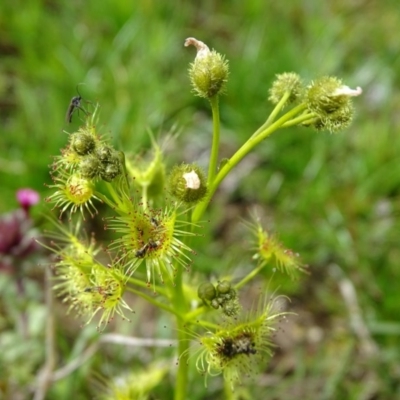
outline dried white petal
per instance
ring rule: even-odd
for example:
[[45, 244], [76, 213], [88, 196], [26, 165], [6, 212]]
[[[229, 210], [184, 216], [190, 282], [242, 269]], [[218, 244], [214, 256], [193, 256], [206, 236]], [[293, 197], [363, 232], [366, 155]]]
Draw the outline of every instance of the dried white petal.
[[201, 182], [199, 177], [195, 171], [193, 169], [192, 171], [184, 174], [183, 177], [186, 181], [186, 188], [196, 190], [200, 188]]
[[191, 45], [195, 46], [197, 50], [196, 60], [197, 59], [199, 59], [204, 58], [210, 54], [211, 53], [209, 47], [204, 43], [194, 38], [190, 37], [185, 40], [184, 46], [187, 47]]
[[353, 97], [361, 95], [362, 91], [361, 87], [357, 87], [356, 89], [351, 89], [350, 87], [346, 86], [341, 86], [341, 87], [335, 90], [332, 95], [335, 96], [346, 96]]

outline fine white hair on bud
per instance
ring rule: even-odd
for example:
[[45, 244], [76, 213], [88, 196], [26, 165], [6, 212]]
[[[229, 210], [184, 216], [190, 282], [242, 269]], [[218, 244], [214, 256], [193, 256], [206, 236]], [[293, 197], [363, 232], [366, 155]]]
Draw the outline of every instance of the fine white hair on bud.
[[186, 186], [188, 189], [192, 189], [196, 190], [200, 188], [201, 184], [200, 178], [199, 177], [197, 173], [193, 170], [189, 172], [184, 174], [183, 173], [183, 178], [184, 178], [186, 182]]
[[206, 57], [211, 53], [209, 47], [204, 43], [192, 37], [190, 37], [185, 40], [184, 46], [187, 47], [192, 45], [197, 48], [197, 52], [196, 59], [201, 59]]
[[335, 90], [332, 94], [334, 96], [345, 96], [354, 97], [358, 96], [362, 94], [362, 88], [360, 87], [355, 88], [357, 89], [352, 89], [349, 87], [345, 85], [343, 85]]

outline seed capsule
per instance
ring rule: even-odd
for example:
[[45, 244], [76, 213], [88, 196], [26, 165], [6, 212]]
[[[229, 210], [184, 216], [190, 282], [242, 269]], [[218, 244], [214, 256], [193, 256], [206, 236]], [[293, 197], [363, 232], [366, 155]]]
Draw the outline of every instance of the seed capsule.
[[231, 283], [225, 280], [220, 282], [219, 282], [217, 286], [217, 289], [220, 294], [226, 294], [230, 291], [231, 287]]
[[214, 286], [209, 282], [203, 282], [198, 288], [198, 297], [203, 300], [207, 300], [210, 301], [214, 299], [216, 295], [216, 290]]

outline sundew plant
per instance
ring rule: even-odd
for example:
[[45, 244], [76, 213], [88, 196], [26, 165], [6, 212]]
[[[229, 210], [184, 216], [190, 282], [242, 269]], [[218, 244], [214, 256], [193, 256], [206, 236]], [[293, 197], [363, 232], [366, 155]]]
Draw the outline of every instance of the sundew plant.
[[[221, 159], [219, 103], [225, 94], [229, 76], [229, 62], [224, 56], [197, 39], [187, 38], [184, 46], [193, 46], [197, 53], [188, 69], [193, 93], [209, 102], [213, 121], [213, 130], [210, 142], [208, 169], [204, 171], [194, 160], [167, 168], [162, 148], [152, 137], [152, 160], [143, 166], [134, 155], [115, 148], [108, 137], [99, 133], [99, 106], [94, 104], [83, 108], [80, 97], [74, 98], [68, 110], [68, 122], [79, 111], [84, 123], [76, 132], [69, 132], [67, 145], [54, 160], [51, 171], [53, 182], [49, 187], [53, 190], [47, 200], [60, 216], [67, 215], [69, 223], [55, 222], [49, 247], [57, 256], [54, 265], [54, 290], [68, 306], [70, 313], [78, 315], [87, 324], [97, 324], [99, 331], [106, 331], [110, 321], [117, 317], [128, 320], [134, 317], [135, 305], [125, 297], [129, 291], [175, 318], [175, 326], [171, 328], [171, 336], [176, 336], [176, 354], [170, 368], [154, 365], [145, 373], [141, 371], [134, 372], [131, 379], [110, 383], [108, 389], [98, 396], [113, 399], [147, 398], [153, 387], [167, 372], [174, 381], [174, 400], [187, 399], [190, 380], [197, 375], [190, 373], [192, 366], [206, 385], [217, 375], [223, 377], [226, 398], [234, 398], [238, 385], [244, 385], [267, 365], [273, 354], [275, 333], [280, 320], [291, 317], [290, 303], [280, 301], [284, 296], [270, 279], [274, 270], [290, 279], [300, 279], [308, 270], [294, 249], [289, 249], [256, 217], [246, 223], [252, 236], [252, 247], [248, 257], [254, 268], [244, 276], [227, 276], [215, 268], [212, 276], [202, 275], [196, 263], [196, 251], [208, 251], [195, 248], [195, 237], [201, 235], [207, 208], [221, 183], [238, 165], [241, 161], [274, 132], [290, 127], [335, 133], [349, 127], [353, 116], [352, 97], [361, 95], [361, 88], [351, 89], [338, 78], [331, 76], [316, 77], [312, 82], [304, 82], [296, 72], [278, 73], [267, 94], [273, 109], [260, 127], [227, 159]], [[83, 221], [99, 213], [109, 207], [103, 218], [105, 229], [112, 232], [113, 240], [100, 245], [82, 229]], [[243, 307], [241, 293], [250, 282], [256, 282], [262, 290], [250, 309]], [[98, 256], [101, 247], [108, 252], [108, 262]]]

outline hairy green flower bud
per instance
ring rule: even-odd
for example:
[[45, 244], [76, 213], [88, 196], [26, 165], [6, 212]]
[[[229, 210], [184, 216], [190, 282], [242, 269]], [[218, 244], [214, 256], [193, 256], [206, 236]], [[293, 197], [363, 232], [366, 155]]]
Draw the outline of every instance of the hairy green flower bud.
[[290, 104], [295, 102], [301, 95], [303, 90], [303, 86], [299, 75], [291, 72], [292, 73], [285, 73], [276, 75], [276, 79], [273, 83], [272, 87], [269, 91], [269, 99], [273, 104], [277, 104], [287, 92], [289, 95], [286, 104]]
[[115, 178], [121, 174], [121, 170], [120, 165], [119, 163], [107, 163], [101, 173], [101, 177], [104, 181], [109, 182], [113, 181]]
[[72, 134], [70, 139], [71, 143], [71, 147], [77, 154], [82, 155], [86, 155], [92, 153], [95, 148], [96, 143], [94, 138], [91, 134], [79, 131], [73, 134]]
[[170, 193], [178, 199], [186, 203], [195, 203], [201, 201], [205, 196], [207, 192], [206, 178], [200, 168], [194, 164], [182, 164], [173, 168], [170, 174], [168, 185]]
[[209, 99], [219, 94], [224, 93], [229, 73], [228, 63], [224, 56], [218, 53], [214, 50], [210, 51], [208, 46], [194, 38], [188, 38], [185, 42], [185, 47], [192, 45], [196, 47], [197, 51], [197, 55], [194, 62], [190, 64], [189, 71], [190, 78], [194, 91], [198, 96]]
[[101, 145], [103, 146], [99, 146], [96, 150], [96, 155], [99, 159], [101, 162], [106, 163], [112, 162], [115, 156], [113, 153], [115, 152], [113, 148], [111, 146], [105, 145]]
[[351, 97], [357, 96], [362, 93], [362, 89], [358, 86], [354, 91], [347, 86], [343, 85], [341, 80], [335, 77], [326, 76], [319, 79], [312, 83], [307, 89], [305, 98], [309, 111], [313, 112], [319, 119], [314, 123], [314, 127], [318, 129], [326, 129], [333, 132], [346, 128], [351, 122], [353, 117], [354, 111], [352, 104]]
[[229, 317], [232, 317], [237, 315], [240, 310], [240, 305], [236, 302], [232, 302], [234, 303], [228, 303], [224, 304], [222, 310], [225, 315]]
[[220, 309], [222, 313], [229, 317], [236, 316], [240, 310], [240, 306], [237, 293], [232, 287], [231, 283], [225, 280], [218, 282], [216, 287], [209, 282], [202, 283], [198, 289], [198, 297], [215, 309]]
[[214, 299], [216, 295], [216, 290], [214, 286], [214, 285], [209, 282], [203, 282], [198, 288], [198, 297], [203, 300], [207, 300], [210, 301]]
[[219, 282], [217, 286], [217, 289], [220, 294], [226, 294], [230, 292], [231, 286], [230, 282], [224, 280], [220, 282]]
[[79, 173], [80, 171], [82, 177], [89, 179], [93, 179], [99, 177], [103, 172], [103, 166], [101, 162], [98, 158], [93, 155], [89, 155], [87, 156], [82, 158], [82, 159], [79, 164]]
[[[123, 170], [124, 160], [124, 155], [122, 152], [114, 150], [111, 146], [105, 145], [98, 146], [92, 156], [97, 159], [97, 164], [92, 158], [82, 163], [81, 168], [83, 168], [82, 173], [88, 176], [92, 173], [94, 177], [99, 176], [105, 181], [110, 182], [114, 180], [117, 176], [121, 175]], [[91, 167], [96, 168], [96, 170], [91, 170]]]
[[240, 310], [240, 305], [238, 301], [238, 297], [237, 292], [233, 289], [228, 281], [223, 281], [218, 283], [217, 288], [217, 295], [216, 299], [220, 306], [222, 311], [225, 315], [230, 317], [238, 314]]

